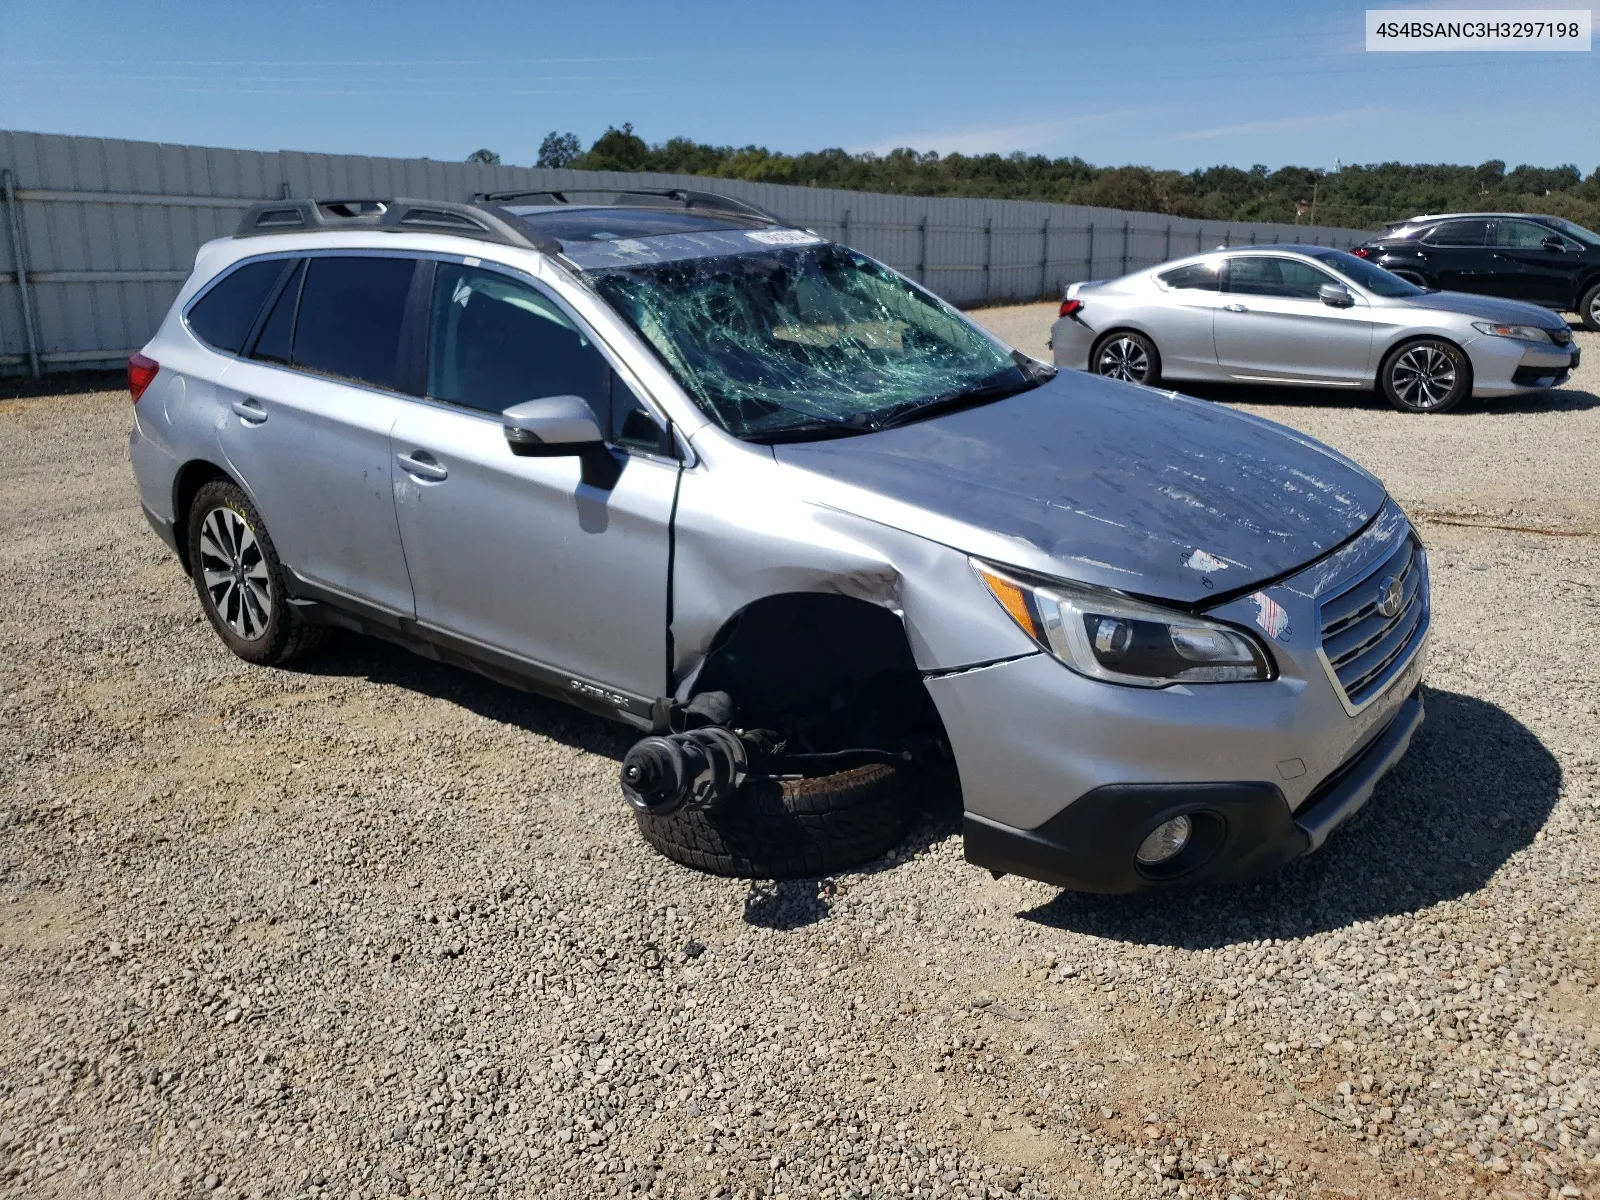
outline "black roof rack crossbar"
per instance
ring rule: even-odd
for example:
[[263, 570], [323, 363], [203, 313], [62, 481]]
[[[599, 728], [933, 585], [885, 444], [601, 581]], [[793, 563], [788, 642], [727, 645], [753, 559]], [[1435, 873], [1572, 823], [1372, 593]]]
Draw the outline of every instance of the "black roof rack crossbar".
[[477, 203], [502, 204], [513, 202], [543, 202], [555, 205], [573, 203], [567, 198], [572, 195], [601, 195], [613, 197], [609, 205], [628, 207], [654, 207], [681, 206], [687, 210], [699, 209], [756, 219], [769, 224], [782, 225], [789, 224], [770, 212], [747, 202], [722, 194], [687, 188], [632, 188], [581, 187], [567, 188], [475, 193], [472, 200]]
[[255, 204], [246, 211], [234, 236], [243, 237], [298, 232], [370, 229], [377, 231], [451, 234], [536, 250], [553, 255], [561, 254], [560, 243], [534, 230], [512, 216], [485, 205], [399, 198], [353, 198], [345, 199], [288, 199]]

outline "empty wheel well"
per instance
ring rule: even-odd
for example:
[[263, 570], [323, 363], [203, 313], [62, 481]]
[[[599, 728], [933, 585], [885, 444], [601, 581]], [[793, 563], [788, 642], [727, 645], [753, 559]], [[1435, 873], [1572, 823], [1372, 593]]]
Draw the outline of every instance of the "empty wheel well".
[[758, 599], [723, 624], [695, 682], [694, 692], [725, 691], [732, 697], [740, 725], [778, 729], [796, 748], [821, 751], [865, 747], [901, 749], [943, 742], [943, 729], [913, 657], [903, 623], [895, 613], [869, 602], [835, 594], [791, 593]]
[[189, 511], [195, 496], [204, 485], [215, 480], [234, 482], [228, 473], [213, 463], [203, 460], [195, 460], [186, 464], [179, 470], [174, 483], [174, 532], [180, 561], [185, 571], [192, 573], [188, 557], [188, 531], [187, 526]]

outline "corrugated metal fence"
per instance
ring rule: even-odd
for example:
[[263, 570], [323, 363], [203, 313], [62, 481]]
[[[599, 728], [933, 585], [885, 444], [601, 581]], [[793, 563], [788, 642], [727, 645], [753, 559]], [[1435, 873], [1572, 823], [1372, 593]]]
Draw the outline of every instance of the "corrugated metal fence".
[[302, 153], [250, 151], [0, 131], [0, 169], [6, 186], [0, 200], [0, 372], [114, 365], [147, 340], [166, 312], [203, 241], [231, 233], [243, 209], [259, 199], [409, 196], [460, 201], [475, 191], [548, 188], [692, 186], [737, 196], [888, 263], [957, 304], [967, 306], [1054, 296], [1074, 280], [1109, 277], [1210, 246], [1285, 240], [1347, 247], [1366, 238], [1361, 231], [1307, 226], [1207, 222], [1116, 210], [1021, 201], [900, 196], [661, 174], [576, 171]]

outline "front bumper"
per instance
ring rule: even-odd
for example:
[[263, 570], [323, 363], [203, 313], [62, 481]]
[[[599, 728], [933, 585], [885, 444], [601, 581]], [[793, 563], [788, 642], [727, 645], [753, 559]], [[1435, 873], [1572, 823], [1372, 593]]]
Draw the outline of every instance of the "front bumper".
[[1179, 882], [1170, 872], [1144, 876], [1134, 868], [1133, 849], [1154, 826], [1188, 806], [1211, 812], [1226, 835], [1206, 872], [1184, 872], [1184, 881], [1252, 874], [1319, 846], [1329, 831], [1364, 802], [1376, 781], [1402, 752], [1421, 716], [1420, 694], [1431, 615], [1425, 552], [1410, 559], [1422, 572], [1413, 600], [1418, 614], [1398, 647], [1389, 642], [1395, 622], [1369, 627], [1372, 676], [1356, 674], [1353, 700], [1325, 655], [1324, 606], [1330, 604], [1341, 670], [1362, 670], [1365, 651], [1350, 649], [1347, 598], [1370, 593], [1374, 604], [1389, 570], [1409, 570], [1398, 561], [1414, 532], [1392, 501], [1357, 537], [1287, 579], [1212, 607], [1206, 615], [1250, 630], [1269, 647], [1278, 671], [1271, 681], [1133, 688], [1091, 680], [1043, 653], [929, 677], [925, 683], [939, 711], [960, 773], [972, 862], [1088, 890], [1127, 890]]
[[1473, 396], [1483, 398], [1502, 397], [1547, 389], [1563, 384], [1579, 364], [1581, 354], [1575, 342], [1563, 346], [1523, 341], [1515, 338], [1480, 336], [1467, 341], [1464, 346], [1473, 367]]
[[[1036, 829], [1018, 829], [969, 812], [964, 818], [965, 852], [968, 862], [997, 872], [1018, 874], [1072, 890], [1102, 893], [1128, 893], [1204, 883], [1236, 882], [1266, 872], [1321, 847], [1331, 832], [1362, 808], [1380, 780], [1404, 755], [1425, 714], [1420, 691], [1411, 693], [1381, 732], [1316, 788], [1299, 810], [1292, 811], [1279, 787], [1261, 782], [1190, 784], [1109, 785], [1087, 794]], [[1147, 871], [1137, 864], [1133, 855], [1141, 840], [1162, 823], [1181, 814], [1207, 819], [1200, 827], [1212, 830], [1203, 858], [1190, 869], [1168, 870]]]

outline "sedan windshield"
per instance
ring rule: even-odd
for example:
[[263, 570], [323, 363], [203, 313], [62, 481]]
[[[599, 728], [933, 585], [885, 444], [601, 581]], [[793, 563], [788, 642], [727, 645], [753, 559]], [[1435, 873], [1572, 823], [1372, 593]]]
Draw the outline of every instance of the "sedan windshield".
[[883, 267], [841, 246], [825, 244], [589, 272], [594, 286], [658, 354], [684, 388], [712, 419], [735, 436], [757, 440], [839, 436], [868, 431], [969, 403], [981, 403], [1036, 386], [1037, 377], [958, 314]]
[[1328, 249], [1304, 251], [1330, 268], [1373, 294], [1386, 298], [1399, 298], [1422, 295], [1426, 291], [1378, 266], [1346, 252]]

